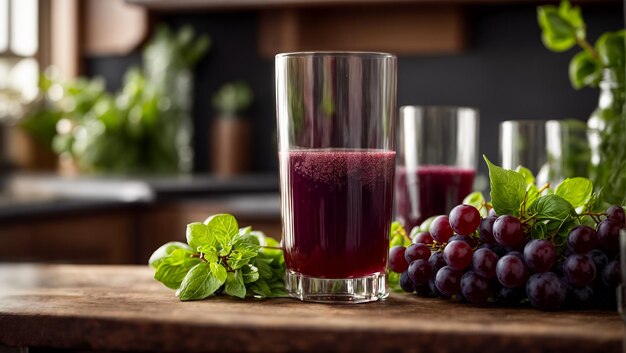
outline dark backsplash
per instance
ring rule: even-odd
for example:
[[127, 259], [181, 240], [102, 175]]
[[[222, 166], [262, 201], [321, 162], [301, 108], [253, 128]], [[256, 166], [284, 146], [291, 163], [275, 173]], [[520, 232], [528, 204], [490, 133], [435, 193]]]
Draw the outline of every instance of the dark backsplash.
[[[597, 103], [598, 91], [589, 89], [577, 91], [571, 88], [568, 77], [568, 63], [574, 51], [558, 54], [549, 52], [541, 43], [534, 6], [509, 6], [498, 5], [468, 7], [467, 12], [469, 47], [464, 53], [455, 55], [398, 57], [398, 105], [462, 105], [479, 107], [481, 115], [480, 142], [479, 151], [490, 156], [493, 161], [498, 159], [498, 122], [511, 119], [556, 119], [573, 118], [586, 120]], [[222, 12], [162, 15], [160, 19], [176, 28], [185, 24], [191, 24], [200, 32], [210, 34], [213, 43], [209, 54], [199, 62], [196, 71], [194, 113], [195, 137], [195, 170], [200, 172], [209, 171], [209, 126], [214, 115], [210, 100], [214, 92], [225, 82], [236, 80], [248, 80], [255, 94], [255, 101], [248, 114], [253, 125], [252, 172], [277, 171], [274, 101], [273, 60], [260, 58], [257, 49], [257, 17], [255, 12]], [[119, 89], [123, 74], [129, 66], [141, 65], [140, 53], [122, 57], [90, 57], [85, 60], [86, 73], [90, 76], [105, 76], [109, 90]], [[584, 17], [588, 25], [588, 38], [595, 40], [601, 32], [623, 28], [621, 5], [583, 6]], [[487, 170], [480, 161], [481, 172]]]

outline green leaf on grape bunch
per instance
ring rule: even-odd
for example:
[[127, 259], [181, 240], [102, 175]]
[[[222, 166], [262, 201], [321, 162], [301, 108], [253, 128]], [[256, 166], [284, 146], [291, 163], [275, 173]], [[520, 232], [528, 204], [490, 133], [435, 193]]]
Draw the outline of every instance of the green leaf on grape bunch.
[[395, 221], [391, 224], [390, 237], [390, 247], [397, 246], [407, 246], [411, 244], [411, 240], [407, 235], [406, 231], [403, 226], [400, 222]]
[[523, 175], [517, 172], [505, 169], [497, 166], [490, 162], [486, 156], [483, 156], [488, 166], [489, 171], [491, 192], [490, 194], [493, 207], [498, 215], [510, 215], [519, 216], [520, 212], [520, 207], [524, 199], [526, 192], [526, 180]]
[[[534, 201], [527, 211], [527, 216], [534, 220], [536, 224], [538, 222], [545, 224], [545, 233], [541, 236], [550, 237], [560, 235], [569, 230], [579, 223], [575, 209], [567, 200], [555, 194], [550, 195], [545, 195], [540, 197]], [[537, 235], [532, 234], [533, 238]]]
[[578, 208], [584, 206], [589, 203], [593, 193], [593, 185], [588, 179], [580, 177], [576, 177], [574, 178], [567, 178], [558, 185], [555, 191], [555, 194], [561, 197], [570, 203], [574, 208]]
[[403, 291], [399, 284], [400, 274], [390, 271], [388, 273], [388, 286], [391, 291], [396, 292], [403, 292]]
[[535, 183], [535, 177], [532, 172], [527, 168], [520, 165], [516, 167], [515, 171], [519, 173], [525, 178], [527, 186]]
[[476, 192], [473, 192], [468, 195], [463, 199], [462, 204], [465, 204], [473, 206], [479, 210], [480, 214], [483, 218], [488, 216], [488, 209], [487, 207], [483, 207], [483, 202], [484, 204], [485, 200], [483, 193], [479, 191], [474, 191]]

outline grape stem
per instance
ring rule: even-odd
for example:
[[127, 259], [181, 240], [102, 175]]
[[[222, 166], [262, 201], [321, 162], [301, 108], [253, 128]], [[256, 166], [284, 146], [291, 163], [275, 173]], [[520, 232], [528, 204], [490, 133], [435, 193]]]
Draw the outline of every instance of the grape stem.
[[266, 249], [281, 250], [282, 252], [283, 248], [282, 247], [270, 246], [261, 246], [262, 248]]
[[609, 214], [605, 212], [582, 212], [584, 213], [580, 213], [579, 216], [583, 216], [588, 215], [593, 217], [594, 216], [598, 217], [601, 216], [606, 216]]
[[590, 216], [596, 224], [600, 223], [601, 221], [600, 217], [602, 216], [606, 216], [609, 215], [605, 212], [584, 212], [577, 215], [580, 217], [586, 216]]
[[544, 184], [538, 191], [539, 194], [544, 193], [542, 192], [551, 187], [550, 182], [548, 182]]

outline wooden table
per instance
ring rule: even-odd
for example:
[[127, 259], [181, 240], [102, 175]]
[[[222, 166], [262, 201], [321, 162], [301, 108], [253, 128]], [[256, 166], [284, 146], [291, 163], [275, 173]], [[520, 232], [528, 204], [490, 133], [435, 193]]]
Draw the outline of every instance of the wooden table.
[[407, 294], [394, 294], [383, 302], [355, 305], [328, 305], [303, 303], [292, 299], [258, 300], [242, 300], [219, 298], [195, 302], [178, 302], [173, 292], [152, 279], [152, 271], [146, 266], [0, 265], [0, 346], [46, 347], [103, 351], [212, 352], [292, 352], [296, 351], [381, 352], [525, 352], [621, 352], [625, 326], [616, 312], [591, 311], [547, 313], [530, 309], [480, 308], [438, 299], [426, 299]]

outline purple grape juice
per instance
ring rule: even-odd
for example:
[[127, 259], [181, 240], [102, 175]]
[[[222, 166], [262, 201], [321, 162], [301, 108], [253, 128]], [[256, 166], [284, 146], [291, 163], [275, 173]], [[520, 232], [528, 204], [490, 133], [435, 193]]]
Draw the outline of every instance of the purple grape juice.
[[395, 152], [380, 150], [332, 150], [298, 150], [281, 153], [280, 158], [285, 260], [287, 268], [307, 276], [322, 278], [355, 278], [385, 271], [387, 257], [393, 198], [393, 186], [395, 167]]
[[462, 168], [440, 165], [426, 165], [409, 172], [404, 166], [398, 166], [397, 170], [395, 191], [396, 203], [396, 217], [402, 221], [408, 231], [429, 217], [441, 214], [448, 214], [453, 207], [461, 203], [464, 197], [471, 193], [476, 172], [474, 169]]

